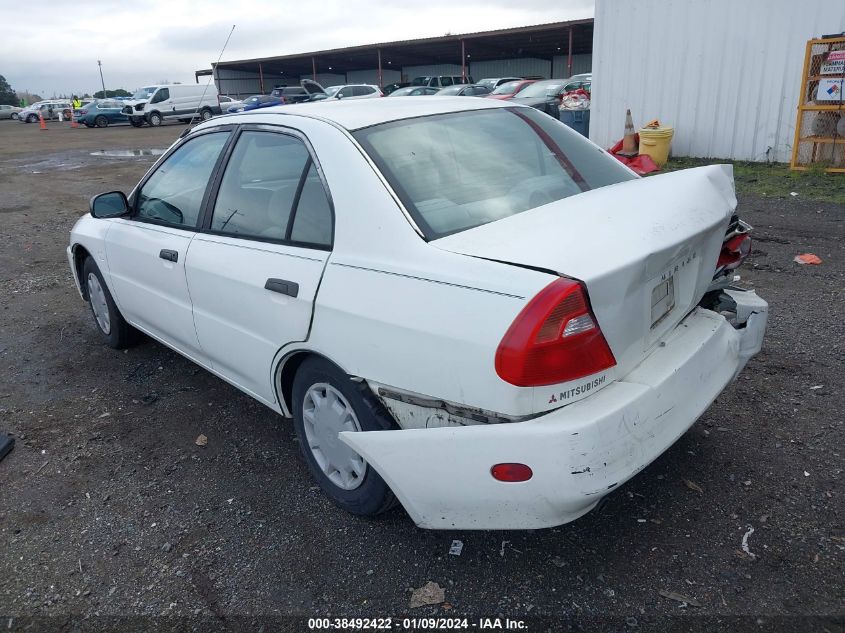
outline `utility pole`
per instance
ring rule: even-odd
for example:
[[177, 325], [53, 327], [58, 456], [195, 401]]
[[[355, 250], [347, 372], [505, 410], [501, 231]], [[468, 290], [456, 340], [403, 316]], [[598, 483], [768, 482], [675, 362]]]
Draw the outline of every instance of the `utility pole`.
[[97, 60], [101, 81], [103, 92], [103, 99], [107, 98], [107, 95], [104, 82], [102, 71], [102, 65], [100, 60]]

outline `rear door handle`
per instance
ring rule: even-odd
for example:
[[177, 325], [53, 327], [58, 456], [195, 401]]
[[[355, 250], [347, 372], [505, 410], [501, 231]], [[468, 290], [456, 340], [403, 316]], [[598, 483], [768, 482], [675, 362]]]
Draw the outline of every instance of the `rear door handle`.
[[265, 283], [265, 289], [287, 295], [295, 298], [298, 296], [299, 284], [294, 282], [280, 279], [270, 278]]
[[178, 252], [174, 250], [162, 249], [159, 254], [159, 257], [165, 260], [173, 262], [178, 262]]

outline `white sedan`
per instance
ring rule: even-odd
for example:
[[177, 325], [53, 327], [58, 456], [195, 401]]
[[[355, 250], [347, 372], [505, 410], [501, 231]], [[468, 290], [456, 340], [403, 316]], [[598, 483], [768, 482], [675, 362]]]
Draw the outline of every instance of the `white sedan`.
[[134, 342], [140, 331], [172, 348], [294, 422], [306, 463], [325, 493], [346, 511], [375, 515], [400, 502], [420, 527], [474, 529], [542, 528], [574, 520], [660, 455], [686, 431], [761, 347], [768, 305], [753, 292], [730, 286], [733, 272], [749, 252], [748, 226], [738, 221], [730, 166], [710, 166], [641, 179], [597, 146], [536, 109], [493, 100], [432, 97], [295, 105], [215, 118], [194, 128], [170, 148], [130, 193], [101, 193], [71, 231], [68, 258], [78, 287], [105, 342], [118, 349]]

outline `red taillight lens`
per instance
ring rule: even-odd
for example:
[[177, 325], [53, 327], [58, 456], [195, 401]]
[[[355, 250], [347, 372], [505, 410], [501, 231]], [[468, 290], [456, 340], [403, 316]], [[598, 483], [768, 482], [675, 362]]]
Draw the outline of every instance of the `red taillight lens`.
[[86, 109], [82, 109], [81, 111], [80, 109], [80, 114], [83, 115], [87, 115], [87, 111]]
[[717, 262], [717, 268], [727, 267], [729, 269], [737, 268], [749, 254], [751, 250], [751, 237], [747, 234], [741, 234], [733, 237], [724, 243]]
[[615, 359], [589, 307], [586, 293], [579, 282], [561, 277], [550, 284], [526, 305], [509, 328], [498, 347], [495, 360], [496, 373], [506, 382], [519, 386], [540, 386], [569, 381], [599, 372], [615, 365]]
[[497, 480], [505, 482], [523, 482], [529, 480], [533, 475], [532, 469], [527, 465], [519, 463], [502, 463], [494, 465], [491, 469], [491, 475]]

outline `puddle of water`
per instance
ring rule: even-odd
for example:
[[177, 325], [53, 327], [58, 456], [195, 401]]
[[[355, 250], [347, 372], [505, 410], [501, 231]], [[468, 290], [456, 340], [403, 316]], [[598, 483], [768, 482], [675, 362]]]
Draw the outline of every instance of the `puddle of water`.
[[166, 151], [163, 149], [136, 149], [134, 150], [101, 150], [89, 153], [92, 156], [112, 157], [121, 158], [127, 158], [149, 156], [161, 156]]

